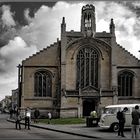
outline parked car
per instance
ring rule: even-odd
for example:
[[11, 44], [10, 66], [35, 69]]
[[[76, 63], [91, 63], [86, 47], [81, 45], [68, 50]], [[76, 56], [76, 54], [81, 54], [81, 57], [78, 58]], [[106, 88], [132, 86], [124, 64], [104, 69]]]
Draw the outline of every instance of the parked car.
[[131, 126], [132, 117], [131, 116], [132, 111], [135, 107], [137, 105], [140, 107], [140, 104], [117, 104], [119, 105], [109, 105], [105, 107], [101, 115], [100, 121], [99, 121], [98, 125], [102, 128], [111, 129], [113, 131], [118, 131], [119, 127], [118, 121], [116, 116], [118, 111], [121, 110], [123, 110], [123, 108], [127, 107], [128, 109], [127, 113], [126, 111], [125, 114], [126, 120], [125, 124], [125, 128], [130, 128]]

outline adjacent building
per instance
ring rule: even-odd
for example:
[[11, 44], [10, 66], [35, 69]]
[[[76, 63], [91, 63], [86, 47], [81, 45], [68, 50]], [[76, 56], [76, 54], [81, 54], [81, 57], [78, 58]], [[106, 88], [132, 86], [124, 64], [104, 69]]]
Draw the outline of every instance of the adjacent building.
[[9, 113], [9, 109], [11, 108], [11, 96], [5, 96], [5, 98], [0, 101], [0, 110], [4, 112]]

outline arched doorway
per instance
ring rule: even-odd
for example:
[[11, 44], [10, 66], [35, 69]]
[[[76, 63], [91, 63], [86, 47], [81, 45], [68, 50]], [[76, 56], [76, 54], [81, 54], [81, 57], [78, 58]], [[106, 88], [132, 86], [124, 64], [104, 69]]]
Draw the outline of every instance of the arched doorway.
[[90, 112], [94, 110], [95, 110], [95, 103], [94, 99], [86, 99], [84, 100], [83, 101], [83, 116], [90, 116]]

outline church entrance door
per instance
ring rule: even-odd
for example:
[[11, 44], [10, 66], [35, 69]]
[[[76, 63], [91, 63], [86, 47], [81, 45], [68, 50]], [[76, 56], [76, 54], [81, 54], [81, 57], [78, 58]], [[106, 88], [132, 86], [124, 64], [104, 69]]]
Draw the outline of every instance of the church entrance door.
[[91, 111], [95, 110], [95, 103], [94, 99], [84, 99], [83, 102], [83, 116], [90, 116]]

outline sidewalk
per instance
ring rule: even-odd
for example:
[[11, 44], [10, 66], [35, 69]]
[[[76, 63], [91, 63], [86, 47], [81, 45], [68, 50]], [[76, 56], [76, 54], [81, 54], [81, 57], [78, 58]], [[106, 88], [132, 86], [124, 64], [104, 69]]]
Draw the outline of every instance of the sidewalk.
[[66, 133], [76, 135], [83, 136], [89, 138], [104, 139], [131, 139], [130, 134], [131, 136], [130, 130], [129, 133], [127, 131], [126, 134], [127, 132], [126, 136], [128, 137], [122, 138], [124, 137], [119, 137], [117, 136], [117, 132], [109, 132], [104, 130], [99, 127], [87, 127], [86, 124], [69, 125], [55, 125], [51, 124], [53, 125], [49, 124], [50, 125], [46, 124], [32, 124], [36, 127], [42, 127], [47, 129], [50, 130]]
[[[60, 132], [69, 134], [82, 136], [86, 138], [90, 138], [103, 139], [131, 139], [130, 134], [131, 136], [131, 132], [130, 131], [126, 132], [125, 132], [127, 137], [123, 138], [124, 137], [119, 137], [117, 136], [117, 132], [112, 132], [104, 131], [99, 127], [87, 127], [86, 124], [82, 124], [70, 125], [61, 125], [51, 124], [35, 123], [31, 123], [31, 126], [34, 127], [48, 130]], [[14, 122], [14, 120], [7, 119], [9, 120], [7, 121]], [[21, 124], [24, 124], [24, 122], [21, 122]]]

